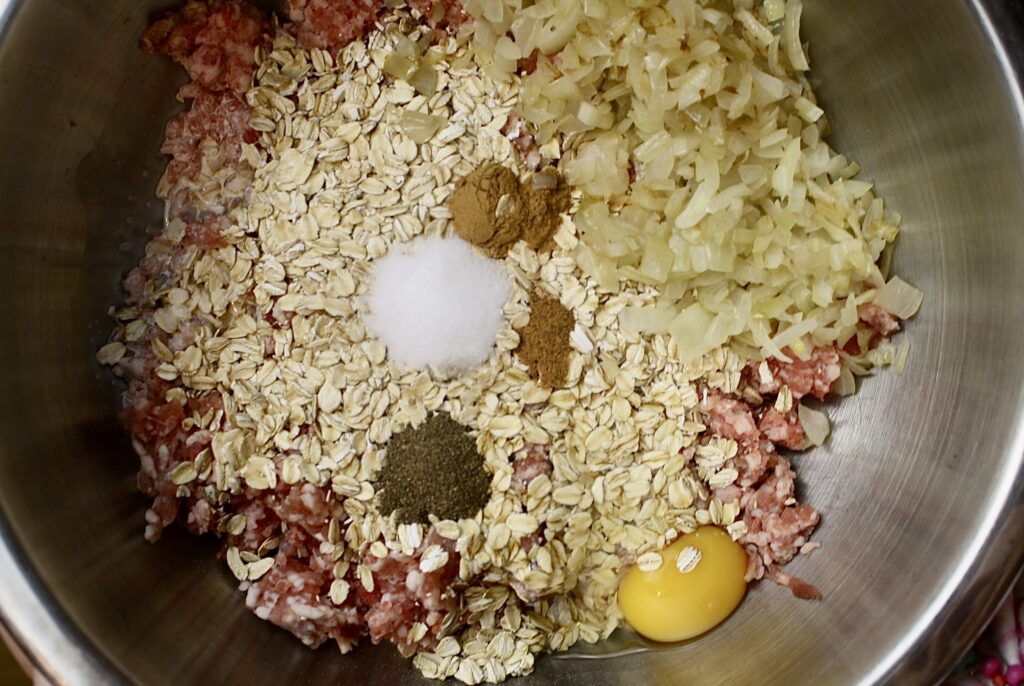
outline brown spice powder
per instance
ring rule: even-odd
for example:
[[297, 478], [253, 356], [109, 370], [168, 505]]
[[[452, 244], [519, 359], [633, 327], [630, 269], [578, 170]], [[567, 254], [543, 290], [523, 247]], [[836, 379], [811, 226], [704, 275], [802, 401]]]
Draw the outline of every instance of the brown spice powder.
[[546, 386], [556, 388], [564, 386], [568, 375], [569, 361], [571, 352], [570, 335], [575, 325], [575, 318], [572, 312], [564, 307], [557, 299], [535, 289], [531, 293], [530, 299], [532, 312], [528, 324], [519, 332], [520, 342], [515, 351], [516, 355], [528, 366], [530, 376]]
[[505, 257], [517, 241], [524, 240], [535, 250], [548, 251], [553, 247], [553, 236], [561, 221], [561, 215], [570, 208], [570, 191], [554, 170], [536, 173], [526, 184], [522, 184], [513, 171], [498, 164], [487, 163], [459, 180], [449, 201], [455, 232], [465, 240], [481, 248], [490, 257], [500, 259]]

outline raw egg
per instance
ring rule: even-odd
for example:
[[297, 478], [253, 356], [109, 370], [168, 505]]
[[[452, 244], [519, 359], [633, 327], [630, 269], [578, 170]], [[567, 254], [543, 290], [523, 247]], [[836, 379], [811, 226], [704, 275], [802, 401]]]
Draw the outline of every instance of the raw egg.
[[705, 526], [679, 538], [660, 552], [642, 554], [624, 577], [618, 590], [618, 602], [626, 620], [637, 632], [650, 639], [661, 642], [678, 641], [695, 637], [708, 631], [726, 619], [740, 603], [746, 590], [745, 576], [747, 557], [745, 550], [721, 528]]

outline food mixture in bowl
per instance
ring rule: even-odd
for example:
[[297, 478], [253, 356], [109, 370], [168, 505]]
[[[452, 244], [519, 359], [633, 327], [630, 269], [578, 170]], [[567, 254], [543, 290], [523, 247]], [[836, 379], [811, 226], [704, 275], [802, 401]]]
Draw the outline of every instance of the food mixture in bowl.
[[922, 294], [888, 272], [899, 220], [857, 175], [860, 168], [824, 143], [827, 124], [807, 82], [799, 0], [668, 1], [570, 0], [375, 3], [370, 0], [289, 0], [286, 17], [274, 17], [239, 1], [194, 2], [157, 19], [142, 38], [142, 50], [173, 57], [192, 79], [177, 93], [185, 109], [169, 123], [162, 151], [172, 159], [157, 191], [166, 204], [166, 222], [124, 281], [125, 303], [112, 311], [117, 327], [97, 358], [126, 380], [124, 419], [141, 462], [138, 487], [152, 498], [144, 535], [154, 542], [176, 520], [196, 534], [216, 534], [249, 609], [313, 647], [332, 639], [345, 653], [363, 639], [392, 642], [426, 676], [479, 684], [530, 672], [538, 654], [604, 638], [625, 622], [657, 641], [691, 637], [723, 620], [742, 599], [745, 582], [768, 578], [805, 600], [821, 598], [815, 586], [784, 571], [785, 563], [816, 548], [817, 510], [796, 498], [793, 454], [826, 441], [830, 424], [818, 401], [855, 392], [855, 378], [887, 364], [902, 369], [909, 347], [889, 340], [920, 305]]

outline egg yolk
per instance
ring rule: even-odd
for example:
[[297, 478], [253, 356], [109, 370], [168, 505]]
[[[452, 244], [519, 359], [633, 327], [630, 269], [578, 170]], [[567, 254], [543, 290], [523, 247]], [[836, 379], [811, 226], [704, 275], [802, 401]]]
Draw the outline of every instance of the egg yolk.
[[705, 525], [692, 533], [682, 536], [661, 551], [640, 556], [636, 565], [624, 576], [618, 591], [618, 602], [626, 620], [640, 634], [652, 640], [663, 642], [678, 641], [695, 637], [706, 632], [726, 619], [740, 603], [746, 590], [745, 576], [747, 557], [745, 550], [722, 529]]

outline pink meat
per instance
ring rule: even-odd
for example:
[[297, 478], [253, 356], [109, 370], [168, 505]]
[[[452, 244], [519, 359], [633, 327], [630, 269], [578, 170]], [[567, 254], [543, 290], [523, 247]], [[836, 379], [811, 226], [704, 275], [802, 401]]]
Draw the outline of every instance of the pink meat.
[[[187, 410], [179, 401], [163, 401], [160, 384], [130, 383], [122, 418], [133, 439], [133, 446], [140, 459], [140, 471], [137, 479], [139, 490], [155, 499], [146, 513], [146, 536], [148, 540], [157, 540], [164, 528], [174, 522], [179, 512], [181, 499], [178, 495], [178, 488], [170, 476], [179, 463], [192, 460], [209, 445], [211, 433], [193, 428], [186, 431], [182, 426]], [[191, 401], [187, 414], [197, 411], [203, 415], [207, 410], [222, 407], [220, 394], [209, 393]], [[191, 496], [193, 500], [189, 508], [192, 527], [202, 530], [206, 516], [202, 507], [196, 512], [195, 496]]]
[[242, 143], [255, 143], [259, 135], [249, 126], [250, 110], [240, 95], [228, 91], [216, 92], [197, 86], [185, 86], [181, 92], [191, 99], [191, 106], [169, 122], [161, 152], [172, 157], [167, 169], [167, 178], [173, 186], [179, 179], [194, 179], [202, 166], [202, 143], [208, 139], [215, 142], [230, 162], [240, 166]]
[[798, 553], [819, 521], [819, 515], [812, 506], [795, 502], [795, 476], [788, 459], [773, 453], [771, 461], [772, 471], [758, 487], [745, 493], [741, 500], [744, 521], [747, 526], [747, 532], [740, 542], [748, 545], [748, 552], [759, 559], [748, 568], [748, 574], [754, 574], [753, 578], [758, 578], [776, 565], [788, 563]]
[[352, 592], [342, 606], [333, 605], [329, 595], [330, 579], [328, 574], [313, 569], [301, 560], [289, 558], [283, 554], [277, 556], [275, 564], [268, 573], [249, 587], [245, 604], [259, 617], [291, 632], [307, 646], [314, 648], [333, 638], [343, 653], [351, 650], [364, 632], [364, 626]]
[[288, 18], [293, 22], [290, 26], [301, 44], [308, 48], [319, 48], [335, 51], [343, 47], [353, 40], [362, 37], [371, 29], [383, 6], [378, 0], [287, 0]]
[[739, 502], [741, 517], [747, 527], [747, 532], [740, 540], [748, 552], [747, 581], [769, 577], [790, 588], [798, 597], [811, 598], [813, 587], [798, 579], [777, 573], [776, 567], [789, 561], [801, 551], [820, 518], [813, 506], [799, 503], [795, 497], [795, 476], [789, 460], [776, 452], [776, 444], [796, 450], [805, 447], [806, 440], [795, 411], [783, 415], [771, 406], [762, 413], [760, 424], [755, 423], [753, 409], [746, 402], [705, 388], [700, 406], [712, 435], [732, 439], [738, 442], [738, 454], [727, 462], [740, 473], [735, 483], [715, 491], [715, 495], [723, 502]]
[[511, 487], [512, 492], [522, 493], [526, 491], [531, 481], [542, 474], [550, 476], [553, 471], [553, 466], [548, 457], [546, 445], [531, 445], [519, 452], [513, 463], [514, 472]]
[[740, 445], [737, 456], [733, 460], [733, 466], [740, 472], [736, 483], [740, 486], [745, 488], [754, 485], [762, 478], [769, 464], [769, 456], [774, 449], [772, 445], [765, 441], [754, 441]]
[[750, 409], [743, 401], [724, 395], [715, 391], [707, 390], [701, 399], [700, 408], [708, 417], [708, 423], [711, 433], [738, 441], [749, 441], [756, 440], [759, 436], [759, 432]]
[[250, 86], [255, 67], [255, 50], [257, 46], [268, 44], [269, 22], [266, 16], [252, 4], [232, 1], [212, 0], [208, 3], [195, 0], [190, 0], [180, 11], [170, 12], [163, 18], [153, 23], [143, 36], [140, 47], [148, 54], [166, 54], [185, 68], [194, 82], [211, 91], [232, 91], [237, 94], [244, 94]]
[[187, 245], [194, 245], [200, 249], [211, 250], [225, 247], [227, 243], [221, 234], [231, 226], [231, 221], [229, 217], [222, 215], [207, 215], [186, 223], [185, 232], [182, 242]]
[[255, 499], [247, 492], [234, 505], [235, 512], [244, 516], [246, 520], [246, 525], [243, 531], [236, 536], [230, 536], [227, 543], [245, 551], [256, 553], [265, 542], [276, 536], [280, 529], [280, 520], [274, 510], [262, 499]]
[[873, 303], [859, 305], [857, 309], [859, 319], [868, 325], [883, 337], [887, 337], [900, 330], [899, 319], [879, 306]]
[[281, 522], [295, 527], [299, 527], [312, 536], [323, 535], [326, 531], [333, 515], [344, 519], [343, 511], [339, 509], [330, 491], [311, 483], [303, 483], [292, 486], [280, 483], [276, 492], [268, 502]]
[[[374, 589], [368, 592], [361, 584], [358, 591], [361, 604], [367, 608], [365, 619], [371, 640], [376, 643], [386, 640], [399, 644], [411, 644], [408, 633], [415, 622], [423, 622], [428, 628], [428, 635], [431, 639], [440, 633], [447, 614], [458, 611], [458, 600], [449, 588], [459, 571], [459, 557], [454, 548], [454, 542], [443, 538], [431, 531], [414, 554], [410, 557], [394, 551], [384, 558], [376, 558], [369, 554], [362, 561], [373, 573]], [[438, 545], [448, 553], [447, 563], [439, 569], [429, 572], [422, 571], [419, 566], [424, 550], [433, 545]]]
[[797, 406], [796, 405], [787, 413], [783, 414], [773, 407], [769, 407], [762, 415], [757, 426], [765, 437], [774, 444], [793, 450], [804, 450], [810, 446], [801, 424], [799, 420]]
[[759, 363], [750, 363], [747, 372], [752, 381], [752, 385], [762, 394], [777, 394], [783, 385], [789, 386], [794, 399], [798, 400], [804, 396], [810, 394], [822, 400], [830, 393], [833, 384], [840, 374], [841, 366], [838, 351], [833, 347], [820, 346], [814, 348], [808, 360], [800, 360], [789, 349], [783, 350], [793, 362], [783, 362], [773, 358], [768, 360], [768, 366], [774, 378], [768, 383], [763, 382], [758, 371]]
[[823, 597], [820, 592], [816, 587], [801, 579], [792, 575], [786, 574], [773, 567], [768, 572], [768, 578], [780, 585], [789, 588], [793, 595], [798, 598], [806, 600], [819, 600]]

